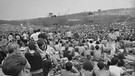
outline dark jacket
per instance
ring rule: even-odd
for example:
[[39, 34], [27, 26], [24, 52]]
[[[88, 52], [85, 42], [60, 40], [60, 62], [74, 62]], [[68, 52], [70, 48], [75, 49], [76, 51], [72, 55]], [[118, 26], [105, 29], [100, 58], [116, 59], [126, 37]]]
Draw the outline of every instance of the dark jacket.
[[25, 54], [26, 59], [27, 59], [31, 66], [31, 70], [29, 71], [36, 71], [41, 69], [42, 67], [42, 60], [41, 55], [37, 52], [36, 52], [32, 54], [28, 53]]

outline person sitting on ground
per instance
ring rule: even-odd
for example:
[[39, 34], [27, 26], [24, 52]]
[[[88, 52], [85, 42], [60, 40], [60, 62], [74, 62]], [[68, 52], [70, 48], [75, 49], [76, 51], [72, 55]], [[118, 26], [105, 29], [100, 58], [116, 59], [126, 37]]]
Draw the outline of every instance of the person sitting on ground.
[[7, 55], [5, 56], [7, 56], [13, 53], [17, 53], [23, 56], [24, 57], [25, 57], [23, 53], [20, 49], [19, 44], [18, 44], [15, 42], [11, 42], [7, 45], [6, 50]]
[[102, 56], [101, 51], [101, 50], [99, 46], [97, 44], [95, 47], [94, 53], [94, 57], [97, 61], [97, 59], [101, 59], [101, 54]]
[[73, 60], [73, 56], [69, 54], [67, 58], [68, 58], [68, 62], [70, 62], [74, 65], [73, 66], [71, 70], [71, 72], [76, 73], [79, 71], [74, 67], [75, 62]]
[[87, 61], [83, 63], [83, 67], [82, 74], [84, 76], [93, 76], [93, 64], [89, 61]]
[[56, 41], [54, 47], [56, 51], [60, 51], [60, 46], [58, 41]]
[[110, 74], [109, 70], [105, 70], [105, 65], [101, 60], [100, 63], [99, 61], [97, 65], [99, 69], [96, 73], [95, 71], [96, 76], [110, 76]]
[[71, 62], [67, 62], [66, 65], [66, 69], [61, 71], [61, 75], [59, 76], [78, 76], [80, 74], [78, 73], [73, 73], [71, 72], [73, 65]]
[[79, 48], [78, 49], [79, 54], [83, 56], [84, 56], [85, 48], [83, 44], [80, 44]]
[[[11, 54], [16, 53], [20, 55], [25, 58], [25, 56], [23, 52], [21, 51], [18, 44], [14, 42], [12, 42], [8, 44], [6, 48], [7, 49], [7, 53], [6, 57], [7, 57]], [[28, 68], [27, 72], [30, 73], [31, 66], [30, 65], [28, 61], [27, 60], [26, 58], [27, 63], [26, 66], [27, 70]], [[6, 60], [3, 60], [2, 65], [3, 63], [3, 62]]]
[[74, 50], [73, 44], [70, 43], [68, 49], [68, 50], [70, 53], [69, 54], [73, 56], [74, 54], [75, 48]]
[[91, 55], [91, 51], [86, 45], [85, 47], [85, 56], [90, 55]]
[[111, 76], [121, 76], [123, 73], [124, 72], [123, 69], [117, 66], [118, 62], [118, 58], [116, 57], [115, 57], [111, 59], [111, 66], [110, 64], [109, 69]]
[[119, 53], [121, 54], [118, 54], [118, 60], [119, 58], [118, 65], [119, 67], [123, 67], [125, 63], [124, 60], [125, 58], [123, 53]]

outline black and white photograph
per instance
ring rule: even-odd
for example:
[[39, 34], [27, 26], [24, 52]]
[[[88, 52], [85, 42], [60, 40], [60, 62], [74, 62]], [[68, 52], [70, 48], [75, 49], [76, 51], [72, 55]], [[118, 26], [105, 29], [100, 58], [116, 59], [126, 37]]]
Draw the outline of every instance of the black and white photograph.
[[135, 0], [0, 0], [0, 76], [135, 76]]

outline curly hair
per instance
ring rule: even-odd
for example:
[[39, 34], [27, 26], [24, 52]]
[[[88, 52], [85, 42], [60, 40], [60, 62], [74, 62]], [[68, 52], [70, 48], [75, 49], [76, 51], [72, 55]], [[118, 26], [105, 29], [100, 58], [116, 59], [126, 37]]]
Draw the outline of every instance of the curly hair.
[[88, 71], [92, 71], [93, 70], [93, 66], [91, 62], [89, 61], [87, 61], [83, 63], [83, 69]]

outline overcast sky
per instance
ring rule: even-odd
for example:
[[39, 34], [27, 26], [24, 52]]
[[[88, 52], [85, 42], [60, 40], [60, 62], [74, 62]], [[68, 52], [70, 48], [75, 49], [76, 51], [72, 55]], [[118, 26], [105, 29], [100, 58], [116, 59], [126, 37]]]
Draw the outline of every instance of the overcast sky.
[[97, 9], [101, 9], [105, 10], [110, 9], [125, 8], [129, 8], [134, 7], [134, 4], [135, 0], [0, 0], [0, 19], [9, 20], [26, 19], [32, 18], [45, 17], [47, 16], [49, 12], [51, 12], [57, 15], [58, 15], [58, 13], [61, 15], [66, 13], [67, 12], [68, 14], [81, 12], [86, 11], [96, 11]]

